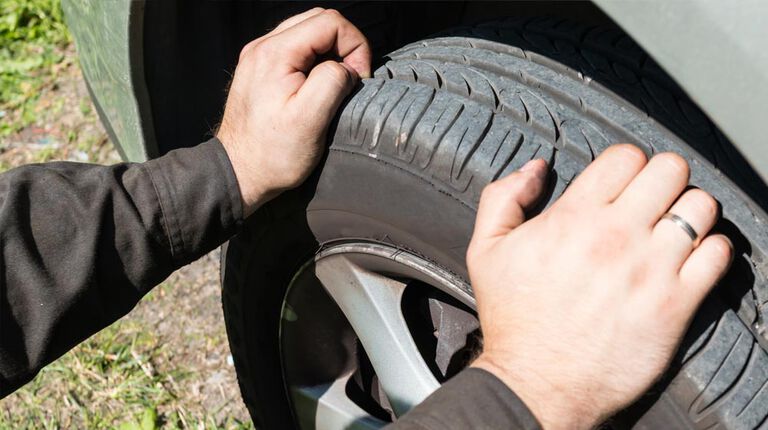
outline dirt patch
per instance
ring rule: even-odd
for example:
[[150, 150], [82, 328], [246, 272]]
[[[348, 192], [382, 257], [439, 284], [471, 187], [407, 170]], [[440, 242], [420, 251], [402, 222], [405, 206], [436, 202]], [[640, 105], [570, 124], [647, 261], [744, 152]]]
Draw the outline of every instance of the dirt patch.
[[69, 45], [61, 52], [65, 59], [60, 63], [52, 66], [51, 80], [43, 85], [34, 103], [21, 109], [2, 111], [2, 120], [11, 123], [19, 123], [23, 117], [31, 123], [20, 130], [5, 137], [0, 137], [0, 169], [5, 170], [25, 164], [58, 160], [112, 164], [120, 161], [119, 155], [109, 141], [106, 133], [98, 118], [89, 96], [76, 60], [76, 54], [73, 45]]

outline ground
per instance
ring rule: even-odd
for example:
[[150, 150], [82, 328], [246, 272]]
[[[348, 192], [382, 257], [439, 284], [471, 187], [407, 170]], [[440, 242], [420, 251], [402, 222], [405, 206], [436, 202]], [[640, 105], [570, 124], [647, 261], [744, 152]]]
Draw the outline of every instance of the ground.
[[[0, 401], [0, 429], [51, 428], [119, 428], [123, 430], [245, 428], [253, 428], [241, 399], [226, 338], [220, 301], [218, 250], [177, 272], [155, 289], [126, 317], [99, 333], [44, 369], [32, 382], [17, 392]], [[71, 39], [62, 23], [58, 0], [0, 0], [0, 172], [28, 163], [62, 160], [110, 164], [121, 161], [98, 119], [86, 89]]]

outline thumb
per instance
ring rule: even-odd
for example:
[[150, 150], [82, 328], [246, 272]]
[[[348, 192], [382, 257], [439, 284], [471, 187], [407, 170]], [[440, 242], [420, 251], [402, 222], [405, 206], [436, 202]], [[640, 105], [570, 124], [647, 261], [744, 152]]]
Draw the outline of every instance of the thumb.
[[538, 159], [529, 161], [519, 170], [497, 181], [488, 184], [482, 192], [477, 215], [473, 240], [490, 239], [505, 235], [525, 221], [525, 210], [530, 208], [538, 199], [543, 192], [547, 174], [547, 165], [544, 160]]
[[303, 111], [311, 110], [311, 117], [318, 118], [324, 122], [323, 126], [327, 125], [335, 114], [341, 103], [350, 92], [358, 79], [357, 73], [349, 65], [330, 60], [319, 64], [312, 69], [304, 82], [293, 97], [293, 102], [297, 108]]

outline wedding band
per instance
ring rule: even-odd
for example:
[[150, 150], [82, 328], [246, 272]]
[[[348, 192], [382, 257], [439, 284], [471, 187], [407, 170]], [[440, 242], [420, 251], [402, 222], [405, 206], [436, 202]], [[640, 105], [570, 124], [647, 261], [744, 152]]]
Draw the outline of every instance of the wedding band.
[[670, 220], [680, 227], [691, 239], [695, 247], [697, 245], [698, 235], [694, 228], [685, 220], [681, 217], [675, 214], [668, 212], [662, 216], [662, 219]]

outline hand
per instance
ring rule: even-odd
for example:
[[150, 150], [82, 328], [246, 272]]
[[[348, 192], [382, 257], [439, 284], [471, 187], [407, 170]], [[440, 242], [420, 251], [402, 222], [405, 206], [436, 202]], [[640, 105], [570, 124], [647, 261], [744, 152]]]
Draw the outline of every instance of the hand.
[[[359, 30], [336, 11], [315, 8], [286, 20], [268, 34], [251, 42], [243, 48], [229, 92], [224, 114], [217, 136], [224, 146], [232, 163], [242, 196], [245, 216], [249, 215], [265, 202], [285, 190], [298, 186], [306, 179], [317, 164], [324, 151], [325, 137], [328, 125], [343, 99], [350, 93], [359, 77], [370, 77], [371, 53], [367, 40]], [[320, 56], [335, 58], [317, 63]]]
[[731, 241], [721, 235], [711, 235], [696, 246], [686, 232], [674, 222], [661, 218], [667, 211], [682, 217], [703, 237], [717, 220], [718, 204], [709, 194], [695, 188], [683, 193], [690, 175], [686, 161], [673, 153], [659, 154], [647, 162], [643, 152], [629, 144], [610, 147], [580, 175], [557, 202], [540, 215], [524, 223], [524, 210], [534, 203], [544, 187], [547, 165], [541, 160], [531, 161], [522, 170], [488, 186], [483, 193], [467, 260], [484, 337], [484, 351], [473, 365], [494, 372], [518, 394], [546, 429], [576, 429], [593, 427], [630, 403], [650, 387], [668, 365], [698, 306], [729, 266], [732, 253]]

